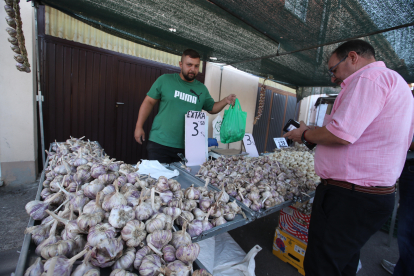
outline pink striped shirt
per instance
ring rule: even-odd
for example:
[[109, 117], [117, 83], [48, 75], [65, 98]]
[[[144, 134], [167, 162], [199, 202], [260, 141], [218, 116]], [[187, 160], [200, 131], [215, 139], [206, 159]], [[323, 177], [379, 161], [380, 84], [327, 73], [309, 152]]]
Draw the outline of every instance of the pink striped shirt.
[[414, 101], [413, 96], [407, 84], [401, 76], [393, 70], [387, 69], [382, 60], [367, 65], [345, 79], [341, 85], [342, 89], [335, 101], [331, 114], [325, 116], [326, 129], [336, 136], [349, 142], [349, 145], [318, 145], [315, 154], [315, 171], [322, 178], [344, 181], [363, 186], [390, 186], [394, 184], [402, 171], [409, 146], [412, 140], [414, 129]]

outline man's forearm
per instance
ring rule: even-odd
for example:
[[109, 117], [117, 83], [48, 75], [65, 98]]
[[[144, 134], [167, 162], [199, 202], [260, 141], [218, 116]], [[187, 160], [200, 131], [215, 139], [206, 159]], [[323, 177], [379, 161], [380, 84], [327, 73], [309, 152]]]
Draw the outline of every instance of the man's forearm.
[[319, 127], [321, 128], [310, 129], [306, 131], [305, 136], [306, 141], [316, 144], [327, 145], [345, 145], [349, 144], [349, 142], [338, 137], [334, 135], [325, 128], [327, 127]]
[[221, 101], [217, 102], [214, 103], [212, 110], [207, 113], [213, 114], [216, 114], [220, 112], [227, 104], [226, 98], [222, 99]]

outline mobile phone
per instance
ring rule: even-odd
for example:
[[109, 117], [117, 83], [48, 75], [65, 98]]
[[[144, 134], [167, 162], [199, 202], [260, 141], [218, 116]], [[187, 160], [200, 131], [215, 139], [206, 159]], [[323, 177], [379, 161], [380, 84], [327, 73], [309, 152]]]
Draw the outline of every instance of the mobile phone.
[[294, 120], [293, 119], [289, 119], [289, 120], [285, 126], [284, 125], [283, 131], [287, 132], [291, 131], [300, 127], [300, 124]]

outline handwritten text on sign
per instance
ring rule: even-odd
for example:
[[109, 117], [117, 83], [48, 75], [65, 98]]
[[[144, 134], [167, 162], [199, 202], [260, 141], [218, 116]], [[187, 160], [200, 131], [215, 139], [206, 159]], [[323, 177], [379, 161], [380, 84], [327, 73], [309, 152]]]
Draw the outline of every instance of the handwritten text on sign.
[[196, 165], [200, 165], [206, 161], [207, 155], [208, 123], [208, 118], [204, 112], [198, 111], [188, 111], [185, 115], [185, 154], [188, 161], [187, 165], [190, 166]]
[[258, 157], [259, 155], [255, 144], [254, 139], [251, 133], [245, 133], [245, 135], [243, 139], [243, 141], [246, 151], [249, 155], [249, 156], [254, 157]]
[[288, 145], [285, 138], [281, 137], [283, 138], [273, 138], [278, 149], [286, 147], [288, 147]]

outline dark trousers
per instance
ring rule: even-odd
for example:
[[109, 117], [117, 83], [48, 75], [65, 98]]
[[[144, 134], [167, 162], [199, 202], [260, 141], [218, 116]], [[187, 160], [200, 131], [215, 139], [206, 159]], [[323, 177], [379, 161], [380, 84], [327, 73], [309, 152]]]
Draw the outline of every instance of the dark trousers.
[[397, 237], [400, 257], [395, 267], [393, 275], [397, 276], [414, 275], [414, 166], [405, 166], [399, 180], [399, 188], [400, 198], [398, 214], [398, 233]]
[[149, 140], [147, 144], [148, 160], [157, 160], [161, 163], [170, 163], [177, 162], [181, 161], [181, 158], [176, 154], [181, 153], [184, 155], [184, 149], [170, 147], [166, 146], [150, 141]]
[[321, 184], [317, 187], [312, 210], [309, 231], [309, 236], [304, 263], [304, 269], [307, 276], [340, 276], [356, 275], [360, 254], [360, 249], [376, 231], [378, 231], [387, 220], [391, 214], [393, 209], [395, 198], [395, 194], [383, 195], [375, 195], [358, 192], [331, 185], [325, 185]]

